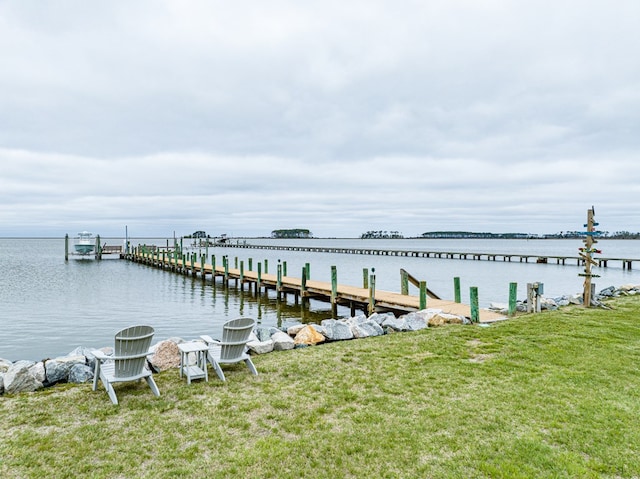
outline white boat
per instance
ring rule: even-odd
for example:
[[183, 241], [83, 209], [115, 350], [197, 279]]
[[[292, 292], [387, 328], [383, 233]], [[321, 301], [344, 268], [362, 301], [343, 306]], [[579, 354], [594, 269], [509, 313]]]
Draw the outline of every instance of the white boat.
[[81, 254], [85, 255], [90, 254], [94, 251], [95, 247], [95, 240], [92, 233], [84, 231], [80, 233], [79, 232], [74, 245], [75, 251], [77, 254]]

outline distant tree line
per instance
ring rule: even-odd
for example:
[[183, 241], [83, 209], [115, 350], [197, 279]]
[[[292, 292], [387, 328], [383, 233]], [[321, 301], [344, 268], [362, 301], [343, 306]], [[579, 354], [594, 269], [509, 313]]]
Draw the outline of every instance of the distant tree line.
[[361, 239], [401, 239], [405, 237], [399, 232], [397, 231], [385, 231], [381, 230], [379, 231], [368, 231], [361, 235]]
[[313, 236], [309, 229], [279, 229], [271, 231], [271, 238], [309, 238]]
[[533, 237], [532, 235], [521, 233], [501, 233], [479, 232], [453, 231], [435, 231], [433, 232], [426, 232], [421, 235], [422, 238], [479, 238], [502, 239], [520, 239]]
[[[584, 232], [578, 231], [562, 231], [558, 233], [538, 235], [539, 234], [513, 233], [468, 232], [464, 231], [436, 231], [423, 233], [420, 237], [433, 239], [436, 238], [446, 238], [450, 239], [459, 238], [477, 238], [500, 239], [579, 239], [584, 238]], [[613, 233], [606, 231], [602, 231], [598, 237], [612, 239], [640, 239], [640, 233], [633, 233], [626, 231], [620, 231]]]

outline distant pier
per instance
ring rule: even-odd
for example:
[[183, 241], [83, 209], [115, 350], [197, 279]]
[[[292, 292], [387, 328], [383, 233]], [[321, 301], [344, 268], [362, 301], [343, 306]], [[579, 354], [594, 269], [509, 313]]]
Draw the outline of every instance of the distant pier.
[[[540, 255], [512, 253], [485, 253], [445, 251], [437, 251], [386, 249], [376, 249], [365, 247], [333, 247], [261, 245], [241, 243], [235, 244], [230, 241], [222, 244], [215, 244], [216, 247], [293, 251], [312, 252], [338, 254], [351, 254], [427, 258], [495, 261], [543, 264], [556, 264], [561, 265], [574, 264], [580, 266], [584, 266], [584, 259], [578, 256], [552, 255]], [[609, 267], [609, 262], [621, 264], [624, 270], [631, 270], [633, 262], [639, 262], [640, 259], [603, 257], [594, 259], [600, 267]]]

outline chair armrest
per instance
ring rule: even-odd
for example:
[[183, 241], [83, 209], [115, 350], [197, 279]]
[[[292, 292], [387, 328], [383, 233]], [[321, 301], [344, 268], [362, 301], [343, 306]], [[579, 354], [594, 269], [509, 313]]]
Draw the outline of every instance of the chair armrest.
[[93, 350], [92, 353], [96, 359], [102, 361], [110, 359], [113, 359], [113, 357], [106, 354], [103, 351], [99, 350]]
[[220, 343], [220, 341], [216, 339], [212, 339], [210, 336], [206, 335], [201, 335], [200, 338], [206, 342], [208, 344], [213, 344]]

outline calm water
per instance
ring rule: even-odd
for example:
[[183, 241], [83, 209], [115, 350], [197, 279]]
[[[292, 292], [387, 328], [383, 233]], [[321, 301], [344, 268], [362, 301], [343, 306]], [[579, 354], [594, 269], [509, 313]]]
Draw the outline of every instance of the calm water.
[[[99, 347], [110, 345], [117, 330], [136, 323], [151, 324], [156, 330], [156, 340], [177, 336], [187, 339], [197, 338], [201, 333], [218, 337], [224, 321], [243, 315], [254, 317], [263, 325], [279, 325], [290, 320], [317, 321], [330, 317], [330, 308], [326, 303], [312, 302], [310, 311], [303, 311], [299, 306], [277, 302], [273, 296], [257, 295], [224, 285], [162, 271], [146, 266], [113, 259], [100, 261], [71, 259], [64, 262], [64, 239], [0, 239], [0, 357], [11, 360], [24, 359], [36, 360], [66, 354], [78, 346]], [[453, 277], [461, 277], [463, 301], [467, 302], [469, 286], [478, 286], [481, 306], [486, 307], [492, 302], [507, 302], [509, 282], [518, 282], [518, 298], [524, 299], [526, 283], [539, 281], [545, 283], [545, 296], [550, 297], [579, 293], [582, 289], [581, 267], [570, 265], [520, 263], [296, 252], [226, 248], [209, 248], [208, 255], [228, 255], [233, 266], [235, 256], [247, 263], [269, 260], [269, 272], [275, 273], [278, 259], [287, 263], [288, 276], [299, 276], [304, 263], [311, 263], [311, 279], [329, 281], [331, 266], [337, 265], [339, 283], [361, 286], [363, 268], [375, 269], [378, 290], [400, 291], [400, 267], [426, 282], [429, 288], [445, 299], [453, 299]], [[249, 244], [286, 244], [299, 243], [317, 246], [370, 246], [377, 249], [514, 253], [575, 256], [582, 243], [578, 240], [378, 240], [334, 239], [290, 240], [246, 239]], [[598, 290], [608, 286], [640, 282], [640, 263], [634, 263], [635, 270], [625, 272], [619, 262], [610, 262], [609, 268], [596, 268], [601, 277], [594, 280]], [[640, 241], [600, 240], [598, 245], [603, 251], [602, 257], [640, 258]], [[131, 241], [134, 245], [143, 243], [166, 245], [166, 239]], [[122, 244], [122, 239], [106, 238], [107, 244]], [[348, 314], [348, 309], [340, 309], [339, 314]]]

